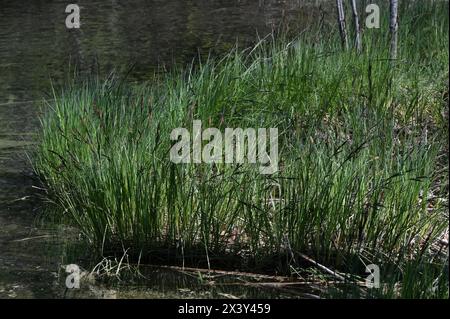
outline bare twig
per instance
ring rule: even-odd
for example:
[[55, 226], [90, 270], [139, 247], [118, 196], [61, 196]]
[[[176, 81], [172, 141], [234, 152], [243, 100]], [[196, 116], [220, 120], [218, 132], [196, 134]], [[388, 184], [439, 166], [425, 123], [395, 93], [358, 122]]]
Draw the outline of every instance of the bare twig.
[[338, 279], [342, 281], [345, 281], [345, 278], [336, 272], [319, 263], [307, 256], [301, 253], [299, 253], [299, 256], [318, 267], [320, 269], [332, 275]]
[[175, 266], [144, 265], [147, 267], [157, 268], [170, 270], [182, 272], [201, 273], [206, 273], [214, 275], [216, 274], [223, 275], [229, 275], [236, 276], [249, 277], [257, 279], [263, 279], [279, 281], [283, 282], [284, 281], [292, 281], [292, 278], [284, 276], [276, 276], [266, 275], [254, 273], [234, 271], [229, 271], [209, 269], [199, 268], [181, 267]]
[[29, 237], [21, 239], [13, 240], [10, 242], [21, 242], [37, 239], [50, 238], [55, 236], [52, 235], [40, 235], [42, 236]]

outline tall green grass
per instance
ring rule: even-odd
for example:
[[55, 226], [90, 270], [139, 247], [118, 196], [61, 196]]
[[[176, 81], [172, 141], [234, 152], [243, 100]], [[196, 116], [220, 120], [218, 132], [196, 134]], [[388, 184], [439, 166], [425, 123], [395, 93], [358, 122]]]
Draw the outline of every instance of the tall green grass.
[[[448, 175], [445, 169], [448, 164], [447, 148], [448, 80], [448, 8], [445, 2], [411, 4], [403, 8], [398, 61], [389, 61], [388, 36], [384, 30], [366, 30], [364, 52], [359, 55], [352, 51], [342, 52], [336, 32], [320, 31], [322, 36], [305, 36], [289, 42], [284, 36], [264, 38], [251, 49], [232, 51], [222, 58], [210, 58], [183, 70], [176, 70], [141, 85], [130, 86], [119, 77], [79, 81], [54, 94], [55, 99], [42, 119], [41, 142], [35, 154], [35, 168], [47, 190], [47, 196], [56, 215], [77, 226], [88, 241], [101, 252], [127, 252], [151, 262], [161, 256], [215, 267], [233, 259], [255, 269], [268, 267], [277, 272], [303, 267], [299, 252], [333, 269], [352, 275], [364, 276], [365, 264], [375, 263], [381, 267], [382, 281], [391, 288], [382, 290], [384, 296], [448, 297], [448, 251], [435, 253], [435, 244], [448, 226]], [[280, 171], [273, 175], [261, 175], [255, 164], [175, 164], [169, 161], [170, 133], [176, 127], [192, 128], [192, 120], [202, 120], [204, 126], [217, 127], [222, 131], [227, 127], [279, 127]], [[428, 289], [438, 281], [440, 289]]]

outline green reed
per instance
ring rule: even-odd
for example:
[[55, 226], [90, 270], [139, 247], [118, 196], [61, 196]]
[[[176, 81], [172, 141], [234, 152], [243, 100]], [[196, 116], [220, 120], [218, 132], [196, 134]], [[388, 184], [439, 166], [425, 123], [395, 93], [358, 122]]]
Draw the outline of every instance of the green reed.
[[[251, 49], [232, 51], [220, 59], [210, 58], [183, 70], [176, 70], [140, 85], [130, 86], [114, 75], [102, 80], [96, 78], [75, 83], [54, 94], [55, 100], [42, 118], [41, 141], [36, 151], [34, 166], [45, 187], [55, 215], [78, 227], [88, 241], [101, 252], [128, 252], [151, 261], [155, 252], [167, 250], [184, 260], [200, 260], [212, 267], [235, 257], [250, 266], [265, 263], [271, 258], [273, 271], [287, 271], [279, 263], [302, 269], [300, 253], [344, 274], [364, 276], [364, 264], [377, 263], [384, 272], [383, 282], [391, 288], [383, 290], [383, 296], [443, 296], [449, 285], [439, 286], [438, 293], [429, 292], [423, 285], [448, 277], [448, 250], [439, 258], [432, 250], [448, 225], [448, 175], [444, 169], [448, 164], [447, 147], [448, 81], [448, 10], [445, 3], [403, 7], [398, 61], [390, 61], [385, 31], [368, 30], [364, 35], [364, 53], [342, 52], [336, 32], [324, 32], [322, 37], [303, 36], [291, 42], [282, 36], [264, 38]], [[170, 133], [176, 127], [191, 128], [195, 119], [222, 131], [227, 127], [279, 127], [280, 171], [273, 175], [261, 175], [255, 164], [175, 164], [169, 161]], [[392, 290], [400, 284], [403, 290]]]

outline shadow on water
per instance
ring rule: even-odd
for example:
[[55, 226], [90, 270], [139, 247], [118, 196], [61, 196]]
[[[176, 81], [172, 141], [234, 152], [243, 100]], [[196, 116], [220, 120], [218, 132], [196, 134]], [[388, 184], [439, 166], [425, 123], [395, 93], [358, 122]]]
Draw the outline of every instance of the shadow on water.
[[257, 40], [256, 34], [265, 35], [282, 22], [289, 22], [297, 28], [305, 27], [318, 16], [310, 13], [318, 11], [309, 3], [314, 1], [243, 0], [153, 1], [135, 0], [126, 2], [112, 1], [77, 1], [81, 8], [81, 30], [67, 30], [64, 23], [66, 1], [61, 0], [23, 3], [11, 0], [1, 0], [0, 9], [0, 298], [105, 297], [143, 298], [190, 297], [308, 297], [297, 292], [262, 287], [243, 282], [241, 278], [218, 278], [207, 280], [175, 271], [155, 269], [145, 271], [147, 279], [135, 281], [131, 278], [126, 284], [110, 283], [113, 288], [106, 288], [100, 284], [87, 284], [84, 290], [66, 292], [64, 284], [65, 273], [60, 264], [67, 261], [66, 248], [71, 239], [66, 230], [58, 226], [36, 224], [36, 218], [41, 212], [41, 203], [31, 200], [32, 188], [32, 170], [25, 153], [32, 146], [38, 124], [38, 104], [49, 95], [51, 83], [62, 84], [73, 66], [88, 74], [94, 66], [102, 75], [116, 68], [119, 72], [135, 65], [129, 80], [140, 81], [151, 76], [158, 67], [189, 62], [199, 54], [220, 54], [234, 46], [236, 41], [244, 46]]

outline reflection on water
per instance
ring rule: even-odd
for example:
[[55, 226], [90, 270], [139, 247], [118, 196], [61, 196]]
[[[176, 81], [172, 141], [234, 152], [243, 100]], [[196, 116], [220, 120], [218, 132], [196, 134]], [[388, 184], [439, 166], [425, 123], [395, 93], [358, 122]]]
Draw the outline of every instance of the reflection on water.
[[[17, 297], [107, 297], [108, 291], [97, 287], [65, 295], [64, 278], [60, 265], [64, 259], [66, 239], [59, 235], [60, 231], [50, 227], [39, 226], [34, 222], [40, 210], [38, 205], [29, 198], [32, 190], [31, 169], [24, 151], [30, 149], [38, 122], [37, 115], [38, 102], [49, 95], [51, 83], [62, 83], [75, 68], [83, 73], [98, 72], [103, 75], [113, 69], [121, 73], [134, 65], [130, 80], [144, 80], [159, 68], [188, 62], [200, 54], [219, 54], [229, 49], [237, 42], [244, 46], [257, 40], [257, 35], [263, 36], [282, 23], [300, 28], [307, 26], [317, 15], [318, 9], [311, 4], [325, 1], [289, 0], [162, 0], [102, 1], [80, 0], [75, 2], [81, 7], [81, 29], [69, 30], [65, 28], [66, 9], [67, 1], [32, 1], [0, 0], [0, 298]], [[228, 295], [240, 297], [289, 296], [291, 292], [243, 286], [203, 285], [198, 283], [198, 279], [172, 272], [152, 271], [144, 287], [118, 287], [111, 296], [128, 297], [224, 297]]]
[[1, 0], [0, 19], [0, 92], [2, 100], [13, 98], [29, 98], [31, 89], [37, 98], [48, 89], [49, 77], [57, 81], [63, 78], [69, 68], [69, 62], [84, 70], [97, 67], [97, 60], [101, 70], [105, 71], [115, 68], [123, 69], [135, 63], [133, 78], [146, 78], [156, 66], [189, 61], [200, 53], [219, 53], [230, 48], [238, 41], [243, 45], [253, 42], [257, 35], [264, 36], [279, 25], [280, 21], [291, 21], [298, 26], [307, 26], [317, 15], [310, 14], [313, 10], [310, 2], [323, 2], [323, 0], [193, 0], [189, 1], [175, 0], [161, 0], [101, 1], [83, 0], [75, 1], [80, 7], [81, 28], [68, 30], [65, 26], [66, 13], [64, 12], [67, 1], [30, 2], [25, 5], [16, 0]]

